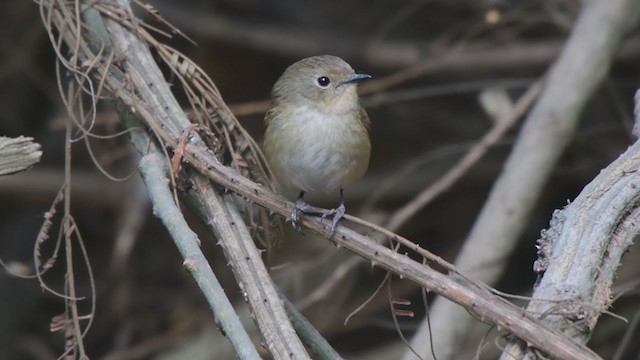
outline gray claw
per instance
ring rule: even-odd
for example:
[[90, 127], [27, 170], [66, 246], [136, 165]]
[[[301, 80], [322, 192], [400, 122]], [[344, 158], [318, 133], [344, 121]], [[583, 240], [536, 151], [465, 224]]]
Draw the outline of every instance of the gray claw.
[[297, 231], [301, 233], [302, 229], [298, 221], [299, 219], [298, 215], [299, 211], [302, 211], [302, 207], [304, 206], [304, 201], [300, 198], [299, 198], [294, 202], [290, 216], [292, 227]]
[[344, 204], [341, 203], [337, 208], [333, 209], [328, 213], [325, 215], [323, 215], [323, 217], [329, 214], [329, 213], [333, 213], [334, 215], [333, 217], [331, 230], [330, 237], [332, 237], [335, 233], [336, 228], [338, 223], [340, 219], [344, 217], [346, 209], [344, 205]]

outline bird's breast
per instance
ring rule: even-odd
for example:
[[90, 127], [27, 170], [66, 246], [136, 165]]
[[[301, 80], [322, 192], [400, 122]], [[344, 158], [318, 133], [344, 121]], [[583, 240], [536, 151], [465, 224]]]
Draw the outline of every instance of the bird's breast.
[[371, 147], [367, 130], [360, 118], [361, 114], [359, 109], [338, 114], [332, 114], [309, 107], [299, 107], [289, 112], [280, 112], [268, 122], [264, 145], [265, 155], [274, 174], [282, 187], [311, 192], [328, 192], [348, 185], [361, 178], [368, 166]]

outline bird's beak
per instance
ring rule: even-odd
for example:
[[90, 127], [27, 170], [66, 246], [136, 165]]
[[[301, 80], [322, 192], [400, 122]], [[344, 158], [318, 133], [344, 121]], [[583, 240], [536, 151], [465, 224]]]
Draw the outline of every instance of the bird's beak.
[[350, 76], [345, 80], [339, 83], [337, 87], [347, 84], [351, 84], [356, 83], [362, 80], [370, 79], [372, 78], [370, 75], [366, 74], [354, 74]]
[[354, 83], [356, 83], [362, 80], [370, 79], [372, 78], [371, 75], [365, 74], [352, 74], [347, 80], [343, 81], [343, 84]]

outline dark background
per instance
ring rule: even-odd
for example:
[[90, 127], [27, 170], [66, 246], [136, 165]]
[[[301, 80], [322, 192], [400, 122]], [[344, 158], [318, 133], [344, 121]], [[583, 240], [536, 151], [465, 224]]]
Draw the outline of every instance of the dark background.
[[[448, 64], [386, 90], [362, 97], [371, 118], [373, 150], [370, 168], [364, 179], [346, 192], [348, 212], [376, 221], [385, 218], [451, 167], [493, 124], [478, 102], [479, 91], [492, 87], [505, 88], [515, 100], [532, 81], [543, 75], [567, 38], [580, 3], [567, 0], [541, 1], [424, 1], [394, 0], [318, 1], [262, 0], [176, 1], [153, 1], [162, 14], [196, 42], [197, 47], [177, 37], [165, 40], [184, 52], [208, 73], [251, 134], [260, 142], [263, 131], [261, 103], [252, 114], [243, 114], [247, 102], [267, 100], [271, 86], [288, 65], [304, 57], [326, 53], [341, 56], [358, 71], [380, 78], [426, 59], [433, 59], [457, 52], [467, 54], [497, 52], [495, 63], [477, 62], [470, 56], [461, 57], [462, 65]], [[182, 268], [182, 260], [166, 232], [153, 215], [135, 169], [135, 155], [125, 137], [90, 141], [97, 160], [112, 175], [129, 179], [113, 182], [97, 170], [82, 141], [73, 145], [72, 209], [87, 248], [96, 285], [97, 307], [94, 322], [84, 342], [92, 358], [121, 359], [163, 358], [220, 359], [229, 356], [213, 324], [213, 317], [189, 275]], [[43, 146], [43, 160], [28, 172], [0, 179], [0, 256], [15, 272], [32, 268], [35, 240], [44, 218], [63, 180], [65, 106], [61, 103], [54, 71], [55, 57], [41, 21], [37, 4], [26, 1], [4, 1], [0, 5], [0, 136], [31, 136]], [[555, 209], [562, 207], [634, 140], [630, 135], [634, 94], [639, 78], [640, 38], [633, 34], [615, 60], [607, 80], [586, 106], [576, 135], [546, 187], [498, 289], [528, 295], [536, 278], [531, 268], [536, 256], [534, 243]], [[330, 293], [304, 310], [307, 316], [346, 358], [395, 358], [379, 349], [404, 349], [391, 319], [385, 290], [347, 326], [343, 319], [372, 293], [385, 274], [365, 264], [351, 271]], [[399, 232], [449, 261], [454, 259], [506, 158], [519, 127], [515, 128], [456, 184], [402, 227]], [[41, 290], [36, 279], [23, 280], [0, 271], [0, 359], [55, 359], [63, 352], [63, 334], [49, 332], [50, 320], [65, 309], [62, 299]], [[294, 301], [301, 301], [350, 256], [314, 236], [292, 236], [276, 251], [274, 277]], [[638, 312], [638, 251], [633, 248], [620, 269], [616, 294], [623, 294], [614, 304], [613, 311], [630, 319]], [[589, 345], [604, 358], [611, 358], [626, 329], [626, 323], [604, 315]], [[210, 235], [200, 228], [203, 247], [230, 298], [241, 303], [240, 296], [226, 263]], [[411, 300], [415, 318], [400, 317], [401, 328], [408, 338], [424, 316], [420, 289], [395, 278], [394, 296]], [[100, 110], [96, 132], [109, 135], [120, 129], [112, 108], [103, 105]], [[50, 287], [62, 292], [65, 264], [62, 258], [44, 278]], [[383, 193], [382, 185], [418, 158], [428, 158]], [[80, 294], [89, 295], [89, 283], [80, 256], [76, 260]], [[472, 338], [461, 352], [460, 358], [472, 358], [479, 341]], [[58, 230], [55, 225], [41, 251], [45, 254], [52, 252]], [[638, 341], [629, 343], [624, 359], [636, 359], [640, 350]], [[315, 205], [333, 207], [337, 198], [310, 198]], [[482, 358], [492, 358], [500, 350], [491, 343]], [[518, 49], [530, 49], [530, 57], [516, 57]], [[413, 99], [403, 99], [408, 90], [419, 92]]]

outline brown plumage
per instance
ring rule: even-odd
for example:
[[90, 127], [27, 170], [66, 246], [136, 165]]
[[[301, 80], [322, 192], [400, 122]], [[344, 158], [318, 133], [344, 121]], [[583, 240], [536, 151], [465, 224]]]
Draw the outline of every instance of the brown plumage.
[[365, 110], [360, 105], [357, 93], [357, 82], [371, 76], [357, 73], [343, 60], [335, 56], [325, 55], [307, 58], [294, 63], [282, 75], [273, 87], [271, 104], [265, 117], [266, 129], [264, 145], [265, 156], [280, 186], [285, 189], [294, 189], [301, 192], [291, 214], [294, 227], [298, 228], [297, 213], [304, 204], [302, 198], [305, 192], [328, 192], [340, 189], [341, 198], [340, 205], [330, 213], [335, 214], [332, 230], [344, 213], [342, 189], [361, 178], [364, 174], [368, 166], [371, 147], [368, 132], [369, 118]]

